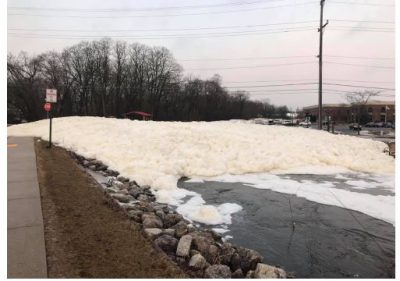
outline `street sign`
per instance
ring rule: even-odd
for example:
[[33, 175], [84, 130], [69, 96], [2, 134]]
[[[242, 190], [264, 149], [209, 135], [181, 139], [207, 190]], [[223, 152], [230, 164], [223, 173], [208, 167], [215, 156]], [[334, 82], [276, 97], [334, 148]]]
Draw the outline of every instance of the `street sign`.
[[51, 103], [48, 102], [44, 104], [44, 110], [48, 112], [51, 110]]
[[46, 102], [51, 103], [56, 103], [57, 101], [57, 90], [55, 89], [46, 89]]

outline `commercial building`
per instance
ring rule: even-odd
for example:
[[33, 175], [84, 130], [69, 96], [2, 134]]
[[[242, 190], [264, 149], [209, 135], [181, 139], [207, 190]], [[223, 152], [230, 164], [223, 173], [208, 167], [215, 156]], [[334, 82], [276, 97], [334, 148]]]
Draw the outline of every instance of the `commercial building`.
[[[357, 122], [359, 117], [360, 123], [375, 122], [395, 122], [395, 101], [382, 101], [372, 100], [361, 106], [346, 104], [347, 103], [335, 104], [323, 104], [322, 111], [322, 120], [325, 121], [330, 117], [330, 120], [339, 123], [346, 123]], [[304, 107], [301, 113], [302, 118], [309, 116], [312, 122], [318, 122], [318, 105], [312, 106]]]

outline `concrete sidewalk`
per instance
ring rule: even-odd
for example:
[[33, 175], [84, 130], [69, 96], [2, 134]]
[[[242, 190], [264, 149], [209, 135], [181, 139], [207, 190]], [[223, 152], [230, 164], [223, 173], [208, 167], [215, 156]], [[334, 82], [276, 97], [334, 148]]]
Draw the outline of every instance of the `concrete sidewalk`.
[[7, 141], [8, 143], [7, 154], [7, 192], [8, 196], [7, 207], [7, 271], [8, 278], [47, 278], [47, 272], [46, 255], [44, 237], [43, 220], [38, 182], [33, 138], [9, 137]]

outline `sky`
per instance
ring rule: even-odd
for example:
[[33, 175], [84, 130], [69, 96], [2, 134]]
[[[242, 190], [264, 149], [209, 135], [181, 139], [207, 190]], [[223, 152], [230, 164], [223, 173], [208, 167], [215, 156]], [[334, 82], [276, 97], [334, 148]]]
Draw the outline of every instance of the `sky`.
[[[59, 51], [83, 40], [93, 40], [105, 37], [132, 42], [139, 42], [147, 45], [167, 47], [184, 69], [184, 75], [206, 79], [218, 73], [221, 77], [223, 86], [230, 90], [246, 90], [253, 100], [266, 100], [276, 105], [286, 105], [293, 109], [318, 104], [318, 63], [320, 0], [176, 0], [170, 1], [94, 0], [78, 1], [8, 0], [7, 32], [7, 51], [17, 55], [22, 50], [34, 55], [51, 50]], [[323, 94], [323, 103], [344, 103], [346, 93], [367, 89], [381, 90], [379, 100], [394, 100], [395, 72], [394, 0], [326, 0], [324, 10], [324, 21], [330, 20], [324, 31], [323, 52], [323, 75], [324, 79]]]

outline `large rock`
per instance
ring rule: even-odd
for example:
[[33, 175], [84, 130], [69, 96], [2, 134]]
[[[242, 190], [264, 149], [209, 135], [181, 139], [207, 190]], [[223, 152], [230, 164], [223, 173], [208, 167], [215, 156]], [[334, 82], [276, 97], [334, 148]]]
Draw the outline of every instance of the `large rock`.
[[178, 241], [177, 239], [169, 235], [166, 235], [164, 234], [154, 240], [154, 244], [156, 248], [160, 249], [167, 253], [175, 253], [177, 247]]
[[124, 188], [124, 184], [121, 182], [117, 180], [113, 180], [112, 182], [112, 186], [113, 186], [120, 189], [123, 188]]
[[251, 279], [254, 278], [254, 271], [253, 270], [249, 270], [247, 273], [245, 278]]
[[175, 236], [175, 229], [173, 229], [167, 228], [169, 229], [164, 229], [163, 232], [163, 234], [169, 235], [171, 236]]
[[235, 249], [233, 247], [231, 243], [224, 243], [221, 247], [220, 260], [221, 264], [224, 264], [230, 266], [231, 264], [232, 255], [235, 253]]
[[140, 197], [138, 196], [141, 195], [141, 191], [139, 187], [130, 187], [129, 192], [129, 194], [135, 198], [136, 198]]
[[127, 182], [129, 182], [129, 179], [122, 176], [117, 176], [117, 180], [124, 183]]
[[211, 265], [205, 270], [205, 274], [204, 277], [209, 278], [231, 278], [231, 272], [229, 267], [225, 265]]
[[110, 176], [114, 176], [115, 177], [119, 175], [119, 172], [115, 171], [116, 170], [107, 169], [105, 172]]
[[207, 266], [207, 262], [204, 257], [200, 254], [196, 254], [192, 256], [189, 262], [189, 266], [195, 269], [202, 269], [206, 267]]
[[132, 200], [133, 200], [135, 199], [131, 197], [131, 196], [118, 193], [111, 193], [110, 195], [115, 199], [120, 202], [123, 203], [127, 203]]
[[154, 239], [162, 234], [163, 231], [161, 229], [157, 228], [145, 228], [144, 231], [145, 235], [151, 239]]
[[188, 233], [188, 229], [187, 225], [184, 221], [180, 221], [175, 225], [170, 228], [175, 229], [175, 235], [178, 239], [179, 238]]
[[154, 214], [143, 214], [142, 217], [143, 228], [161, 228], [163, 227], [163, 223], [161, 219]]
[[261, 262], [263, 258], [258, 252], [253, 250], [242, 247], [238, 247], [238, 251], [240, 258], [240, 266], [244, 273], [246, 273], [250, 270], [255, 270], [257, 264]]
[[241, 260], [239, 254], [235, 252], [235, 253], [232, 254], [230, 262], [230, 266], [233, 271], [237, 271], [236, 270], [241, 268]]
[[143, 212], [139, 210], [132, 210], [128, 211], [128, 217], [136, 222], [140, 223], [142, 219], [141, 217], [142, 217]]
[[214, 240], [210, 232], [193, 232], [189, 234], [193, 237], [193, 243], [194, 249], [199, 251], [206, 259], [209, 263], [213, 264], [213, 263], [217, 262], [217, 258], [219, 254], [219, 249], [215, 244]]
[[240, 269], [235, 270], [232, 274], [232, 278], [239, 279], [245, 278], [244, 277], [243, 271], [239, 268]]
[[208, 252], [206, 256], [207, 261], [211, 264], [214, 264], [219, 262], [220, 251], [218, 247], [215, 245], [211, 244], [210, 246], [209, 244]]
[[174, 214], [167, 214], [164, 219], [164, 223], [165, 227], [169, 228], [175, 225], [184, 218], [179, 214], [172, 213]]
[[190, 250], [192, 241], [192, 237], [189, 235], [185, 235], [181, 237], [177, 246], [176, 255], [182, 257], [188, 257], [189, 255]]
[[258, 263], [255, 270], [254, 275], [255, 278], [287, 278], [287, 274], [286, 273], [283, 269], [272, 266], [266, 264]]

